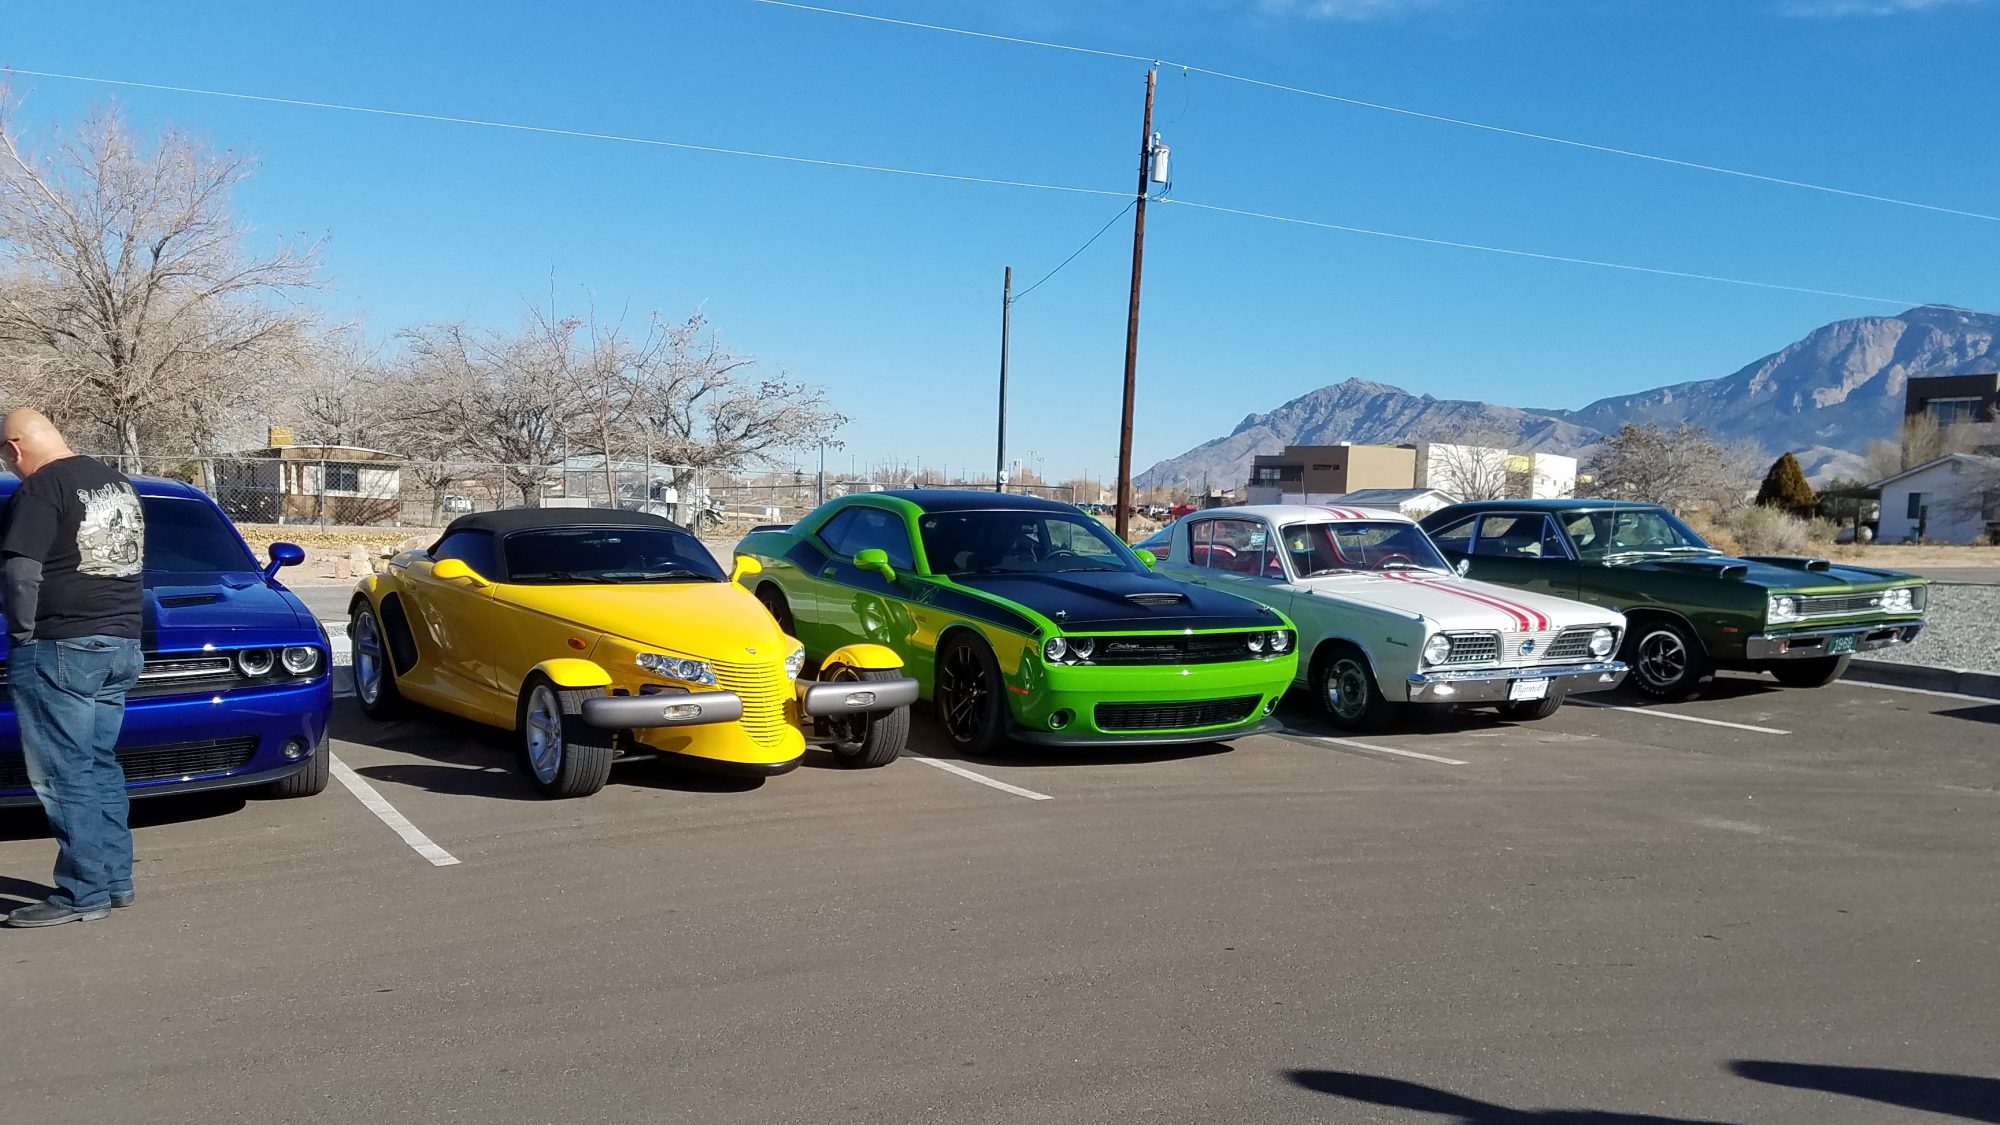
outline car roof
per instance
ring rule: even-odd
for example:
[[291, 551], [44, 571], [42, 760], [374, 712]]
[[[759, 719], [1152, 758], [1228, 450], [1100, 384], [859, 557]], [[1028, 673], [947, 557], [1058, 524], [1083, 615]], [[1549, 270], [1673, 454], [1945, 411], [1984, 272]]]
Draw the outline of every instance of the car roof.
[[1649, 502], [1606, 499], [1544, 498], [1511, 500], [1505, 499], [1463, 502], [1446, 507], [1439, 511], [1460, 514], [1494, 510], [1558, 512], [1615, 509], [1658, 509], [1661, 505]]
[[914, 489], [851, 494], [847, 499], [864, 500], [870, 497], [886, 497], [910, 503], [926, 512], [942, 512], [992, 510], [1013, 511], [1029, 510], [1071, 513], [1077, 509], [1072, 504], [1024, 494], [976, 490], [930, 489]]
[[[136, 492], [143, 497], [165, 497], [207, 500], [207, 495], [187, 482], [166, 478], [147, 476], [131, 477]], [[0, 473], [0, 501], [10, 497], [20, 484], [20, 479], [12, 474]]]
[[1335, 504], [1327, 505], [1280, 505], [1242, 505], [1191, 512], [1181, 518], [1187, 520], [1212, 517], [1243, 516], [1261, 517], [1279, 524], [1307, 522], [1378, 521], [1415, 523], [1410, 517], [1395, 511]]
[[565, 527], [644, 527], [669, 529], [686, 533], [685, 527], [656, 514], [612, 508], [510, 508], [464, 515], [453, 520], [444, 530], [446, 535], [462, 531], [483, 531], [503, 536], [518, 531]]

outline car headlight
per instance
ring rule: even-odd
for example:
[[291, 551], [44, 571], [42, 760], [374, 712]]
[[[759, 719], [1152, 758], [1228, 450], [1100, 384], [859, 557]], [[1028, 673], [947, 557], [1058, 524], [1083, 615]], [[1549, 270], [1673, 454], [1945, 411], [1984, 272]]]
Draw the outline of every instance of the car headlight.
[[283, 649], [280, 658], [282, 664], [286, 671], [293, 675], [306, 675], [316, 670], [320, 662], [319, 650], [315, 647], [303, 646], [293, 646]]
[[1424, 661], [1428, 664], [1441, 664], [1447, 660], [1451, 652], [1452, 645], [1450, 637], [1442, 634], [1432, 636], [1425, 644], [1422, 653]]
[[1061, 636], [1053, 636], [1046, 641], [1043, 650], [1046, 660], [1052, 663], [1059, 663], [1067, 653], [1069, 647], [1067, 639]]
[[1613, 650], [1616, 640], [1615, 631], [1608, 627], [1600, 627], [1591, 634], [1588, 643], [1588, 650], [1592, 656], [1600, 658], [1608, 657]]
[[1255, 655], [1263, 654], [1268, 644], [1269, 634], [1261, 632], [1257, 632], [1246, 635], [1246, 642], [1249, 652]]
[[1913, 612], [1916, 608], [1915, 587], [1900, 587], [1885, 592], [1882, 598], [1882, 610], [1891, 613], [1904, 613]]
[[785, 661], [785, 668], [788, 678], [797, 679], [802, 673], [805, 661], [805, 651], [802, 645], [792, 648]]
[[1798, 599], [1788, 595], [1772, 595], [1768, 601], [1767, 620], [1771, 622], [1785, 622], [1797, 620], [1799, 615]]
[[1285, 653], [1291, 648], [1292, 640], [1290, 633], [1282, 629], [1271, 633], [1269, 637], [1269, 649], [1272, 654], [1276, 655]]
[[638, 665], [648, 671], [663, 677], [681, 682], [712, 686], [717, 683], [713, 669], [707, 662], [655, 653], [639, 653], [636, 658]]
[[248, 677], [260, 677], [270, 674], [276, 665], [277, 655], [272, 649], [244, 649], [237, 653], [235, 658], [238, 669], [241, 674]]
[[1070, 638], [1069, 645], [1072, 661], [1080, 663], [1089, 661], [1095, 651], [1095, 639], [1090, 637]]

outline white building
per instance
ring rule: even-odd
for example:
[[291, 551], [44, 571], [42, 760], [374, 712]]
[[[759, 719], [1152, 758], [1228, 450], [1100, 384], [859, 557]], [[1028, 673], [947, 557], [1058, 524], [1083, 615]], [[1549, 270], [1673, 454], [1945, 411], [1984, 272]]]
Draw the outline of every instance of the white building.
[[1392, 489], [1379, 488], [1359, 490], [1336, 497], [1329, 502], [1335, 505], [1394, 511], [1412, 518], [1420, 518], [1455, 502], [1454, 497], [1438, 488]]
[[1537, 499], [1567, 498], [1574, 495], [1578, 476], [1578, 462], [1576, 458], [1557, 454], [1536, 453], [1516, 455], [1508, 458], [1508, 466], [1513, 483], [1509, 493], [1510, 497]]
[[1441, 490], [1457, 496], [1484, 498], [1506, 496], [1509, 479], [1509, 455], [1506, 449], [1423, 441], [1413, 446], [1416, 454], [1414, 484], [1416, 488]]
[[1945, 456], [1884, 479], [1870, 486], [1881, 491], [1878, 543], [1898, 543], [1918, 540], [1956, 544], [1988, 542], [1991, 534], [2000, 528], [2000, 457], [1961, 453]]

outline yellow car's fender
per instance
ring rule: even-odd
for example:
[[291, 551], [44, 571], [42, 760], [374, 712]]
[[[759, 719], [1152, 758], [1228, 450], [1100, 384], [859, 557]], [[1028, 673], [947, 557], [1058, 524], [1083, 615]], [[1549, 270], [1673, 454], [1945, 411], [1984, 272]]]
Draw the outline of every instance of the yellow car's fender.
[[609, 687], [612, 681], [608, 672], [594, 661], [580, 658], [555, 658], [541, 662], [534, 667], [531, 673], [544, 676], [560, 689], [575, 689]]
[[822, 663], [826, 667], [839, 665], [859, 671], [896, 671], [902, 668], [902, 663], [894, 651], [886, 646], [862, 643], [845, 646], [831, 653]]
[[372, 606], [379, 605], [381, 595], [387, 586], [382, 575], [371, 574], [359, 580], [355, 590], [355, 598], [364, 599]]

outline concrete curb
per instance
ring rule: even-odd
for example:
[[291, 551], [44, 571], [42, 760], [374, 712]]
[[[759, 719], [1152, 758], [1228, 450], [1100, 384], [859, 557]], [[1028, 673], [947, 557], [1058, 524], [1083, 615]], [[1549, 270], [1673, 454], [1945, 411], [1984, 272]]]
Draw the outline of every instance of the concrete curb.
[[1854, 659], [1850, 664], [1843, 678], [1864, 682], [1960, 694], [2000, 700], [2000, 674], [1971, 670], [1907, 664], [1877, 660]]

